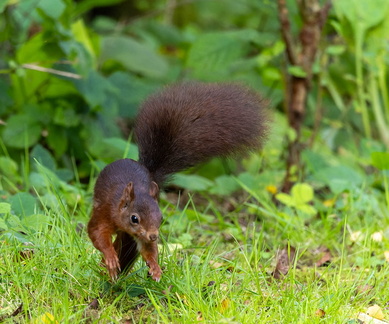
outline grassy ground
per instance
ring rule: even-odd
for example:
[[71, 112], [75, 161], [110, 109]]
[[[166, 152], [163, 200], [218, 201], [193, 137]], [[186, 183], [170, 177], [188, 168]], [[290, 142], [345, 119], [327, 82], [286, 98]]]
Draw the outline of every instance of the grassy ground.
[[[162, 226], [163, 237], [160, 262], [164, 271], [161, 282], [155, 283], [147, 277], [147, 269], [142, 261], [138, 262], [132, 272], [113, 284], [100, 264], [101, 256], [92, 246], [82, 225], [87, 221], [87, 212], [76, 217], [78, 221], [65, 208], [45, 210], [27, 221], [40, 225], [24, 228], [23, 234], [10, 231], [0, 242], [0, 317], [6, 323], [247, 323], [344, 323], [357, 318], [359, 312], [364, 312], [371, 304], [378, 304], [388, 315], [389, 289], [389, 263], [385, 259], [385, 251], [389, 251], [388, 233], [389, 219], [372, 210], [362, 215], [352, 204], [345, 214], [337, 214], [330, 210], [319, 217], [301, 217], [291, 210], [279, 209], [269, 199], [256, 197], [266, 203], [260, 209], [256, 199], [239, 203], [233, 211], [227, 212], [212, 203], [199, 206], [190, 201], [187, 208], [179, 209], [163, 202], [166, 223]], [[293, 252], [295, 247], [295, 259], [281, 259], [277, 251], [284, 249], [284, 256]], [[276, 280], [273, 274], [287, 270], [286, 276]]]

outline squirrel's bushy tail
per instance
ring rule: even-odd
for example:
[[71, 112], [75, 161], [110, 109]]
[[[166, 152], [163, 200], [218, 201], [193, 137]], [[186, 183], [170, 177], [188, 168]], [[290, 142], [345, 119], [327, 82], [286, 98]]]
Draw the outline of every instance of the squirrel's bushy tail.
[[259, 148], [263, 142], [268, 132], [268, 120], [265, 102], [257, 93], [250, 89], [241, 85], [232, 83], [208, 83], [187, 82], [167, 87], [159, 93], [150, 96], [143, 104], [138, 115], [135, 129], [135, 133], [139, 147], [139, 162], [149, 170], [154, 180], [160, 185], [172, 174], [217, 156], [226, 157], [235, 155]]

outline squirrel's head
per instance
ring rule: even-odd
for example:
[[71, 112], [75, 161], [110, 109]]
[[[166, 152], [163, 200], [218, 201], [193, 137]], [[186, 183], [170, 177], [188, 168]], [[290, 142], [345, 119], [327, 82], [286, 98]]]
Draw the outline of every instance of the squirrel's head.
[[158, 203], [159, 188], [156, 182], [151, 181], [148, 192], [143, 190], [135, 191], [133, 182], [128, 183], [123, 192], [119, 206], [120, 229], [123, 230], [132, 236], [138, 241], [145, 242], [157, 241], [159, 234], [159, 229], [162, 219], [162, 214], [159, 208]]

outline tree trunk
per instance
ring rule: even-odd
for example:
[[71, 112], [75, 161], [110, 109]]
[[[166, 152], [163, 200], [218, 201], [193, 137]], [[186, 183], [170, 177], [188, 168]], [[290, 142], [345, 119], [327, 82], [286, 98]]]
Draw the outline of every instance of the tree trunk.
[[288, 65], [298, 67], [302, 70], [298, 76], [289, 73], [287, 77], [285, 103], [289, 126], [295, 130], [297, 137], [293, 140], [289, 140], [286, 163], [286, 175], [283, 182], [282, 191], [289, 192], [294, 183], [293, 178], [293, 169], [301, 170], [301, 154], [303, 147], [301, 140], [301, 129], [305, 118], [307, 97], [309, 92], [313, 74], [312, 70], [317, 54], [323, 26], [327, 18], [331, 4], [329, 0], [322, 8], [319, 0], [296, 0], [303, 24], [299, 34], [298, 41], [294, 40], [290, 27], [289, 14], [285, 0], [278, 0], [278, 10], [282, 36], [286, 47], [285, 49]]

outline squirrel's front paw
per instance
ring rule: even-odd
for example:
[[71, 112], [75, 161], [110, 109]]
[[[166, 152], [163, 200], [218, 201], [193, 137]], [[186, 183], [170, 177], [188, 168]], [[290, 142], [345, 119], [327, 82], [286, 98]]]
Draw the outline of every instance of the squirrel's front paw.
[[117, 255], [115, 254], [105, 259], [105, 264], [110, 276], [112, 279], [112, 280], [116, 281], [118, 277], [118, 273], [121, 271], [120, 266], [119, 260]]
[[161, 268], [160, 267], [157, 263], [148, 263], [149, 268], [150, 268], [148, 273], [152, 278], [154, 280], [157, 282], [159, 282], [161, 278], [162, 272]]

